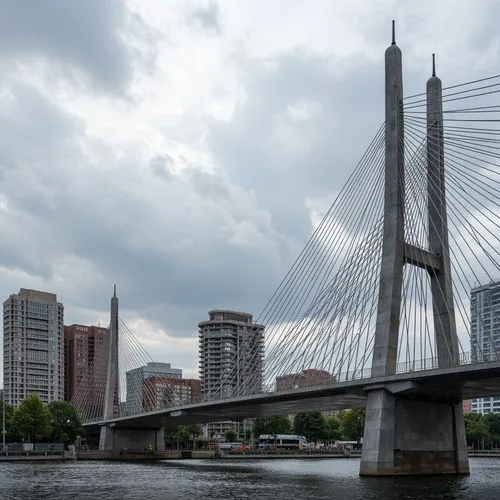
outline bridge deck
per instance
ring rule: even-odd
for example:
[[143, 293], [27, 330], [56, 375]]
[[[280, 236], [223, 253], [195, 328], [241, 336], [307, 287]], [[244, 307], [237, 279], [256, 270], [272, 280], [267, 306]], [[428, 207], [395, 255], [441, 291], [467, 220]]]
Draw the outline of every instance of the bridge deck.
[[488, 362], [404, 373], [388, 376], [345, 381], [279, 392], [273, 392], [231, 399], [210, 401], [159, 410], [138, 415], [121, 417], [105, 421], [86, 423], [85, 427], [89, 428], [105, 425], [111, 425], [116, 428], [155, 428], [175, 426], [179, 424], [204, 423], [212, 421], [235, 420], [267, 415], [290, 414], [307, 411], [345, 409], [365, 406], [367, 390], [382, 384], [401, 385], [401, 390], [409, 397], [442, 400], [447, 397], [450, 401], [500, 395], [500, 361]]

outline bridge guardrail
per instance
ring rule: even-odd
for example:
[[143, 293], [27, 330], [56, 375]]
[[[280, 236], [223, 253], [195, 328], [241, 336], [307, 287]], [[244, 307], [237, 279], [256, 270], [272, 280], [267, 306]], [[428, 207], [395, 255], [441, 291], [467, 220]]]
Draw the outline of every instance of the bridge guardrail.
[[[276, 389], [276, 381], [262, 386], [259, 391], [249, 392], [238, 394], [236, 391], [230, 394], [226, 394], [221, 398], [216, 399], [212, 393], [210, 398], [200, 396], [191, 400], [189, 404], [193, 404], [212, 401], [220, 401], [236, 398], [240, 396], [255, 396], [287, 391], [291, 389], [301, 389], [315, 387], [319, 387], [337, 382], [344, 382], [364, 380], [368, 380], [372, 378], [371, 374], [372, 370], [371, 367], [349, 371], [333, 373], [330, 378], [322, 380], [311, 380], [296, 387], [287, 387], [281, 390]], [[459, 354], [457, 362], [450, 364], [449, 357], [443, 358], [433, 357], [398, 363], [396, 367], [396, 374], [404, 374], [414, 372], [432, 371], [438, 369], [449, 368], [477, 363], [480, 364], [500, 359], [475, 359], [471, 352], [463, 352]], [[170, 405], [155, 409], [149, 409], [137, 414], [120, 414], [120, 417], [133, 416], [182, 406], [182, 404], [172, 402]], [[87, 425], [101, 420], [99, 417], [94, 419], [84, 421]]]

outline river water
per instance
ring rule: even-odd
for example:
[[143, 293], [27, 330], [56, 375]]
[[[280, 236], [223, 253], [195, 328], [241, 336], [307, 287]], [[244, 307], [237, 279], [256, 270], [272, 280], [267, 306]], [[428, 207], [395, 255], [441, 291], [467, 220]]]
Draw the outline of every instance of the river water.
[[353, 500], [464, 499], [496, 500], [500, 498], [500, 459], [490, 458], [482, 459], [470, 459], [471, 473], [470, 477], [396, 478], [362, 478], [358, 477], [359, 459], [331, 459], [220, 461], [195, 460], [152, 462], [86, 462], [0, 463], [0, 500], [50, 499], [59, 500], [71, 499], [114, 500], [142, 499], [147, 500], [250, 499], [275, 500], [330, 499]]

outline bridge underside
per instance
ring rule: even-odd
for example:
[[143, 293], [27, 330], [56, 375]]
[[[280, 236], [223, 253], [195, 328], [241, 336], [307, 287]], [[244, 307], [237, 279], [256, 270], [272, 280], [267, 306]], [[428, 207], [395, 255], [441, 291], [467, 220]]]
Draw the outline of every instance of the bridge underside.
[[[213, 404], [190, 405], [189, 407], [173, 408], [160, 412], [148, 413], [132, 417], [126, 417], [107, 423], [117, 429], [171, 428], [180, 425], [186, 425], [198, 423], [202, 424], [211, 422], [231, 420], [241, 420], [263, 416], [295, 414], [300, 412], [317, 411], [362, 407], [366, 407], [366, 396], [361, 389], [360, 394], [332, 395], [286, 401], [263, 402], [250, 404], [246, 402], [242, 403], [229, 402], [225, 405]], [[88, 429], [103, 425], [101, 423], [92, 423], [84, 425]]]
[[[402, 374], [393, 376], [344, 382], [302, 389], [237, 398], [233, 400], [213, 401], [179, 407], [106, 421], [84, 424], [88, 434], [100, 435], [102, 427], [114, 430], [106, 435], [106, 449], [138, 448], [142, 449], [150, 444], [161, 450], [158, 436], [161, 429], [190, 424], [230, 420], [235, 421], [262, 416], [296, 413], [319, 410], [327, 410], [366, 407], [369, 394], [381, 389], [391, 394], [399, 401], [408, 401], [408, 403], [399, 403], [399, 411], [404, 411], [401, 405], [415, 413], [414, 401], [418, 401], [423, 408], [428, 404], [434, 403], [444, 405], [438, 413], [449, 412], [464, 399], [500, 395], [500, 360], [476, 365], [466, 365], [443, 369]], [[435, 406], [430, 406], [423, 410], [422, 421], [427, 423], [426, 429], [436, 427], [435, 422], [427, 420], [425, 415], [434, 415]], [[396, 412], [394, 419], [400, 418]], [[120, 439], [117, 431], [122, 432]]]

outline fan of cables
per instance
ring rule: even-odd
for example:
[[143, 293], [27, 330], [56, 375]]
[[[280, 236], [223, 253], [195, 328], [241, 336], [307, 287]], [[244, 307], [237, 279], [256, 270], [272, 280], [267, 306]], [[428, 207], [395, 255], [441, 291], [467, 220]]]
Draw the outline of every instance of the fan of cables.
[[[384, 187], [384, 127], [381, 127], [356, 168], [257, 320], [266, 327], [264, 360], [240, 355], [253, 349], [251, 337], [241, 342], [237, 361], [238, 371], [229, 370], [219, 385], [224, 385], [224, 396], [241, 395], [241, 373], [253, 373], [253, 384], [245, 387], [245, 394], [370, 377], [373, 350], [381, 257]], [[425, 93], [409, 97], [403, 101], [404, 137], [400, 145], [404, 160], [405, 241], [424, 254], [430, 252], [429, 233], [437, 234], [443, 249], [449, 248], [453, 299], [445, 301], [451, 321], [449, 328], [458, 332], [458, 363], [497, 359], [500, 351], [500, 308], [499, 239], [499, 183], [500, 105], [495, 104], [500, 88], [500, 75], [443, 89], [444, 119], [436, 133], [428, 134], [427, 97]], [[431, 275], [428, 270], [406, 263], [403, 272], [396, 372], [404, 372], [441, 367], [437, 351], [436, 327], [442, 319], [433, 309], [433, 301], [446, 291], [431, 284]], [[444, 165], [444, 175], [428, 171], [428, 160], [433, 157]], [[436, 205], [444, 188], [447, 208]], [[210, 399], [219, 390], [216, 386], [206, 395]], [[430, 210], [437, 215], [430, 219]]]
[[[438, 135], [427, 133], [429, 126], [426, 114], [426, 95], [422, 94], [404, 99], [405, 154], [414, 158], [406, 172], [408, 183], [418, 186], [413, 192], [425, 194], [412, 201], [413, 211], [407, 218], [406, 230], [425, 247], [429, 221], [426, 214], [427, 204], [433, 205], [431, 194], [439, 190], [443, 180], [427, 173], [426, 155], [441, 155], [444, 163], [446, 192], [448, 236], [453, 286], [454, 306], [461, 362], [478, 362], [498, 358], [500, 350], [500, 259], [500, 188], [500, 169], [498, 165], [500, 157], [500, 107], [497, 103], [500, 91], [500, 75], [443, 88], [443, 123]], [[412, 294], [411, 310], [407, 310], [404, 335], [400, 335], [401, 361], [411, 364], [411, 356], [419, 355], [425, 367], [434, 367], [436, 356], [432, 311], [432, 298], [429, 292], [429, 275], [424, 274], [417, 286], [408, 287], [405, 292]], [[409, 281], [413, 279], [409, 274], [420, 272], [407, 268]], [[439, 146], [441, 136], [443, 145], [442, 153]], [[426, 151], [421, 146], [428, 144]]]
[[[129, 415], [136, 415], [151, 411], [159, 410], [191, 401], [182, 391], [182, 385], [168, 374], [163, 373], [154, 374], [154, 363], [151, 357], [133, 333], [121, 319], [119, 319], [118, 334], [118, 375], [115, 381], [110, 381], [111, 386], [109, 390], [113, 392], [113, 416], [117, 417]], [[70, 402], [75, 408], [84, 422], [98, 421], [103, 419], [108, 377], [108, 369], [110, 361], [109, 350], [109, 334], [97, 342], [93, 349], [93, 359], [80, 361], [89, 365], [76, 388]]]
[[[252, 350], [252, 338], [243, 338], [240, 344], [239, 359], [231, 360], [240, 366], [243, 373], [253, 373], [253, 384], [245, 387], [245, 394], [249, 394], [293, 386], [295, 381], [307, 379], [312, 384], [321, 381], [347, 380], [366, 376], [369, 371], [373, 347], [378, 291], [378, 282], [382, 243], [385, 132], [381, 126], [356, 168], [317, 227], [304, 248], [258, 318], [257, 323], [265, 325], [265, 361], [261, 371], [262, 361], [251, 356], [246, 359], [243, 353]], [[225, 387], [224, 395], [242, 395], [235, 372], [231, 372], [218, 384]], [[211, 398], [221, 391], [218, 386], [204, 396]], [[232, 394], [228, 394], [228, 386], [233, 388]], [[255, 370], [259, 370], [259, 376], [255, 377]]]

